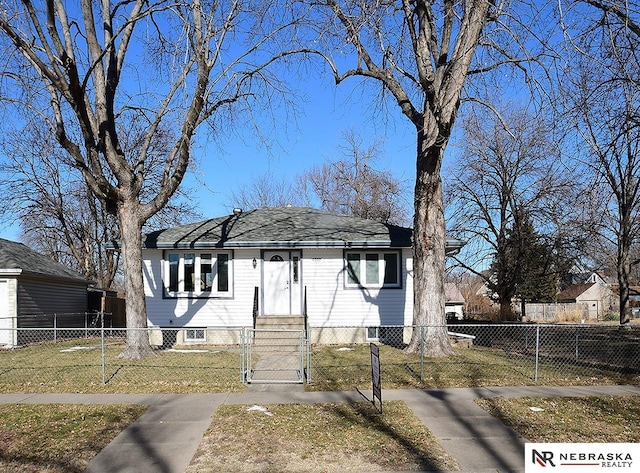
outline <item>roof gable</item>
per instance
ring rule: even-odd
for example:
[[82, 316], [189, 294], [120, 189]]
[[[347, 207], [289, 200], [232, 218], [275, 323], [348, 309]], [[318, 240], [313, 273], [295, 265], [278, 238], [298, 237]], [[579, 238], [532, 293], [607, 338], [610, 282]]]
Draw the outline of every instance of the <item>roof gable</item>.
[[35, 251], [21, 243], [3, 239], [0, 238], [0, 271], [9, 272], [14, 272], [20, 274], [33, 274], [62, 279], [68, 279], [82, 281], [86, 279], [78, 273], [55, 261]]
[[576, 284], [569, 287], [558, 294], [557, 299], [559, 302], [566, 301], [573, 301], [597, 283], [586, 283], [584, 284]]
[[411, 229], [350, 216], [333, 214], [316, 209], [301, 207], [278, 207], [276, 208], [264, 208], [243, 212], [238, 212], [226, 216], [152, 232], [143, 237], [144, 247], [149, 248], [262, 247], [277, 246], [293, 247], [320, 246], [365, 247], [370, 246], [411, 247]]
[[445, 301], [452, 303], [464, 303], [465, 299], [456, 284], [448, 282], [450, 283], [445, 283]]

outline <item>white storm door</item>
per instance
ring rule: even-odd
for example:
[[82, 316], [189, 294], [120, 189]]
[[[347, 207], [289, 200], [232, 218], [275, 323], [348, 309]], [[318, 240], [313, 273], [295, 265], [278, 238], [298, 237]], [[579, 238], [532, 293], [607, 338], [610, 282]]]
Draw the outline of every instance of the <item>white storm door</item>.
[[264, 282], [263, 286], [264, 290], [264, 315], [290, 315], [291, 311], [291, 295], [290, 264], [289, 251], [277, 252], [264, 252], [264, 271], [263, 276]]

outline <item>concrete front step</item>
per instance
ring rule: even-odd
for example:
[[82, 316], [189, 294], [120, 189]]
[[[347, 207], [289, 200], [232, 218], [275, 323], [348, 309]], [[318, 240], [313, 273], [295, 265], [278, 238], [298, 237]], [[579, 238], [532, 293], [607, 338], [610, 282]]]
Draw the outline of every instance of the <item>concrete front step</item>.
[[294, 316], [288, 315], [286, 316], [261, 316], [256, 318], [256, 329], [275, 329], [298, 330], [304, 330], [304, 316]]
[[258, 351], [262, 352], [269, 351], [280, 351], [295, 352], [300, 350], [301, 344], [301, 331], [256, 331], [254, 335], [253, 347], [254, 351]]

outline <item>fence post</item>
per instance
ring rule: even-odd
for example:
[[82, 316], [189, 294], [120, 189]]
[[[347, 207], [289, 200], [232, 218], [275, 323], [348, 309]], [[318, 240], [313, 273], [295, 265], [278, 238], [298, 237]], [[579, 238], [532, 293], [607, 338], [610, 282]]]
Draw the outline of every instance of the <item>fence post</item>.
[[305, 349], [306, 343], [305, 336], [302, 330], [299, 335], [299, 365], [300, 371], [299, 376], [300, 374], [300, 380], [304, 383], [305, 360]]
[[307, 327], [306, 333], [307, 339], [307, 364], [306, 369], [307, 367], [307, 384], [311, 384], [312, 382], [311, 371], [311, 356], [312, 352], [311, 339], [311, 327]]
[[57, 316], [54, 312], [53, 317], [53, 322], [54, 342], [57, 342]]
[[424, 326], [420, 326], [420, 377], [420, 381], [423, 382], [424, 380], [424, 352], [425, 332], [425, 328]]
[[105, 354], [104, 333], [104, 327], [100, 327], [101, 337], [101, 353], [102, 361], [101, 359], [102, 371], [102, 385], [106, 384], [105, 367]]
[[241, 384], [245, 384], [246, 380], [245, 363], [245, 328], [243, 327], [241, 328], [240, 328], [241, 362]]
[[539, 355], [540, 328], [539, 324], [536, 328], [536, 342], [535, 363], [535, 373], [534, 380], [537, 384], [538, 378]]

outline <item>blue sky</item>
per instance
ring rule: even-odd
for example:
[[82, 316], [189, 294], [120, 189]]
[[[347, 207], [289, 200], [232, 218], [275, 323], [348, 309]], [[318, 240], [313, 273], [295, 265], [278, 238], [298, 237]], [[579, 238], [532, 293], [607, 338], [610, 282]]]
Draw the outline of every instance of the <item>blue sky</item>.
[[[276, 112], [276, 120], [279, 124], [275, 129], [267, 123], [261, 131], [269, 136], [269, 149], [256, 135], [249, 125], [244, 138], [236, 138], [220, 146], [210, 143], [205, 149], [197, 149], [195, 154], [200, 164], [200, 178], [207, 183], [208, 189], [200, 185], [195, 195], [200, 201], [202, 213], [206, 218], [227, 214], [234, 203], [230, 199], [230, 193], [250, 184], [258, 176], [269, 173], [276, 178], [292, 179], [311, 167], [320, 164], [328, 158], [340, 156], [337, 146], [344, 144], [342, 133], [348, 130], [352, 130], [363, 137], [365, 146], [372, 144], [376, 139], [382, 138], [383, 147], [377, 165], [381, 168], [391, 170], [396, 178], [414, 180], [415, 171], [415, 132], [412, 125], [401, 114], [399, 109], [390, 109], [391, 117], [383, 116], [383, 112], [373, 110], [373, 97], [363, 97], [359, 88], [354, 91], [357, 81], [347, 82], [336, 87], [327, 79], [315, 78], [307, 84], [304, 94], [306, 101], [300, 105], [296, 122], [282, 111]], [[187, 185], [195, 181], [192, 173], [187, 180]], [[265, 122], [270, 122], [272, 118], [265, 118]]]

